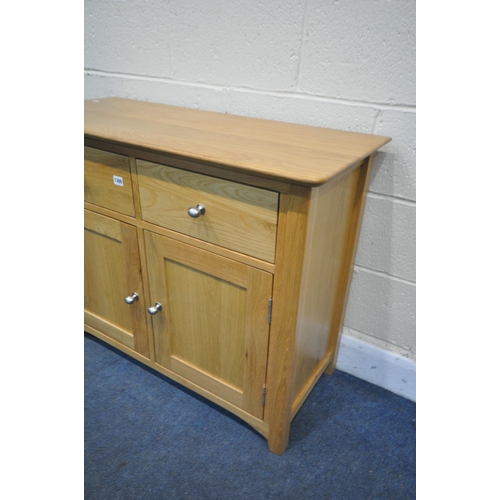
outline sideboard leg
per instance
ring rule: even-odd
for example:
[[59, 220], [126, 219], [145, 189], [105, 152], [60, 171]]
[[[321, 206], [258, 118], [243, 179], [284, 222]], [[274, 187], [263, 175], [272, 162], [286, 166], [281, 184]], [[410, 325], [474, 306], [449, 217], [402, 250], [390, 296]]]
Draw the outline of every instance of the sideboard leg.
[[284, 428], [279, 431], [270, 433], [268, 440], [268, 447], [271, 452], [278, 455], [282, 455], [288, 446], [290, 425], [289, 424]]
[[328, 375], [332, 375], [335, 369], [335, 364], [332, 358], [328, 364], [326, 368], [324, 373]]

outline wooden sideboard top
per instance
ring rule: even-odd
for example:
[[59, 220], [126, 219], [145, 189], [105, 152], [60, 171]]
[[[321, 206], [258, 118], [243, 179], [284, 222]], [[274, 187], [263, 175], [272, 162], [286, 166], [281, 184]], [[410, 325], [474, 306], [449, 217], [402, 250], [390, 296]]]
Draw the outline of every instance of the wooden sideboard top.
[[205, 111], [119, 98], [104, 98], [85, 101], [85, 136], [93, 138], [102, 139], [149, 150], [159, 151], [178, 156], [188, 156], [194, 159], [223, 165], [233, 170], [309, 186], [317, 186], [355, 165], [391, 140], [389, 137], [357, 133]]

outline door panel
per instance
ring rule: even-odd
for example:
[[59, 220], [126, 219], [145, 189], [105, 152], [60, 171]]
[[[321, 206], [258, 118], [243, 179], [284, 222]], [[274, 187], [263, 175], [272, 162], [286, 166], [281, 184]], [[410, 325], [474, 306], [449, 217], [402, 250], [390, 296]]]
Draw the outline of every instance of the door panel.
[[[128, 224], [85, 210], [84, 221], [85, 228], [84, 239], [84, 299], [85, 323], [130, 348], [148, 357], [149, 351], [140, 262], [136, 228]], [[138, 295], [138, 300], [129, 305], [123, 299], [134, 292]]]
[[156, 360], [160, 365], [181, 375], [257, 417], [262, 418], [262, 390], [265, 380], [269, 326], [267, 320], [267, 309], [272, 287], [272, 275], [248, 266], [194, 247], [145, 231], [149, 278], [152, 301], [162, 303], [162, 311], [153, 316]]
[[[243, 387], [243, 375], [242, 364], [245, 347], [243, 331], [245, 327], [245, 314], [246, 290], [240, 287], [206, 273], [188, 267], [170, 260], [164, 260], [167, 290], [175, 290], [167, 301], [171, 309], [170, 324], [172, 332], [182, 332], [181, 336], [173, 335], [170, 344], [172, 356], [194, 366], [241, 391]], [[230, 362], [221, 363], [225, 355]], [[173, 310], [177, 311], [175, 315], [171, 314]]]

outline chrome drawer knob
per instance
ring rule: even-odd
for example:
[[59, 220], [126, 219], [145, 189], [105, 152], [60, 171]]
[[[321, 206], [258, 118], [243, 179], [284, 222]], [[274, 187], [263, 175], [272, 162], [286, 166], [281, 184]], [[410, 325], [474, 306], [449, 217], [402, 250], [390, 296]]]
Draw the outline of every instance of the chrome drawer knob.
[[196, 207], [190, 207], [187, 212], [189, 216], [194, 217], [192, 218], [197, 218], [201, 215], [204, 215], [205, 213], [205, 207], [202, 205], [198, 203]]
[[134, 292], [129, 296], [125, 297], [124, 300], [129, 305], [134, 303], [134, 302], [139, 300], [139, 298], [138, 294]]
[[157, 312], [162, 310], [162, 308], [161, 304], [157, 302], [154, 306], [149, 307], [147, 310], [149, 314], [153, 315], [157, 314]]

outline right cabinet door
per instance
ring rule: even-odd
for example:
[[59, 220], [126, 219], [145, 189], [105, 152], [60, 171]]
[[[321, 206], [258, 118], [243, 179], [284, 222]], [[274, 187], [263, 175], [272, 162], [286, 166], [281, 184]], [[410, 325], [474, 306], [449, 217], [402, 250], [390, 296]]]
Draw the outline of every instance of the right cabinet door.
[[156, 362], [161, 365], [251, 414], [259, 418], [263, 417], [262, 393], [265, 382], [269, 332], [268, 306], [272, 291], [272, 274], [257, 269], [168, 238], [145, 231], [145, 237], [151, 298], [154, 303], [161, 303], [161, 310], [152, 316], [155, 345]]

